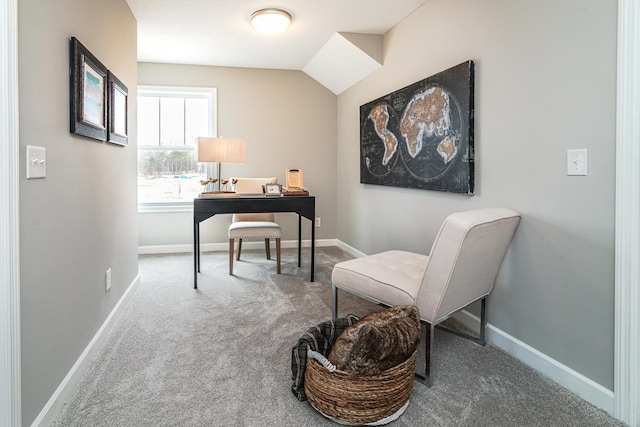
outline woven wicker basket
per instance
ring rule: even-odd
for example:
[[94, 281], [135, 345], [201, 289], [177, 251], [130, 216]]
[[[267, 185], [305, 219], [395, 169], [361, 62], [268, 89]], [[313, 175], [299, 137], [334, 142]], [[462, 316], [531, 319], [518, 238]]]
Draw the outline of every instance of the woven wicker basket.
[[376, 423], [383, 419], [392, 417], [387, 421], [391, 421], [403, 412], [413, 387], [417, 349], [406, 361], [377, 375], [366, 376], [354, 374], [338, 370], [330, 372], [317, 361], [311, 358], [307, 358], [304, 386], [307, 398], [313, 407], [324, 415], [341, 423], [359, 425]]

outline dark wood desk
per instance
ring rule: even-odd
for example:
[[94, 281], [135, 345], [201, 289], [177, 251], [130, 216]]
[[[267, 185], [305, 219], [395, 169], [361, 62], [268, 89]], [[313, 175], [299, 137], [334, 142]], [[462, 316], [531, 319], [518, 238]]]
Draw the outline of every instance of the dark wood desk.
[[311, 221], [311, 262], [310, 281], [314, 282], [315, 234], [315, 227], [314, 223], [315, 213], [315, 196], [309, 196], [270, 197], [258, 195], [229, 195], [218, 197], [213, 196], [194, 198], [194, 289], [197, 288], [197, 275], [200, 270], [200, 234], [199, 227], [201, 222], [217, 214], [250, 213], [298, 213], [298, 267], [301, 266], [301, 222], [302, 217]]

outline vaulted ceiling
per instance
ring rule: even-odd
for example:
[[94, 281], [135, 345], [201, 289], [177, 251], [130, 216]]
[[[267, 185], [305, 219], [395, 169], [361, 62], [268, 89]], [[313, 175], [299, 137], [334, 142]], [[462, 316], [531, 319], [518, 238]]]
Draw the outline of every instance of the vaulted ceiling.
[[[337, 94], [368, 75], [382, 65], [382, 35], [427, 0], [281, 0], [265, 3], [259, 0], [126, 0], [138, 22], [138, 61], [150, 62], [275, 69], [302, 70]], [[250, 16], [255, 10], [275, 6], [289, 12], [293, 18], [292, 24], [283, 34], [267, 36], [259, 33], [250, 25]]]

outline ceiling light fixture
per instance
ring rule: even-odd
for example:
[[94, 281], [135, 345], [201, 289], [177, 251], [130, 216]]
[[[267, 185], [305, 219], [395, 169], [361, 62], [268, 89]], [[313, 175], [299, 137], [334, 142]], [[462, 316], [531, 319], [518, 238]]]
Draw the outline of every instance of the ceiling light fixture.
[[284, 10], [273, 8], [267, 8], [255, 11], [251, 16], [250, 20], [254, 28], [260, 32], [266, 34], [277, 34], [286, 30], [290, 25], [292, 18], [290, 14]]

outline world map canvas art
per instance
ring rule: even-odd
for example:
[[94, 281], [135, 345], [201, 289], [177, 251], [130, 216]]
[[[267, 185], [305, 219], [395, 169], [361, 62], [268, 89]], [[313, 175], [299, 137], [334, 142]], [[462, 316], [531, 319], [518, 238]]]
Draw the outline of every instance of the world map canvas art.
[[360, 183], [460, 193], [474, 195], [474, 61], [467, 61], [363, 105], [360, 109]]

